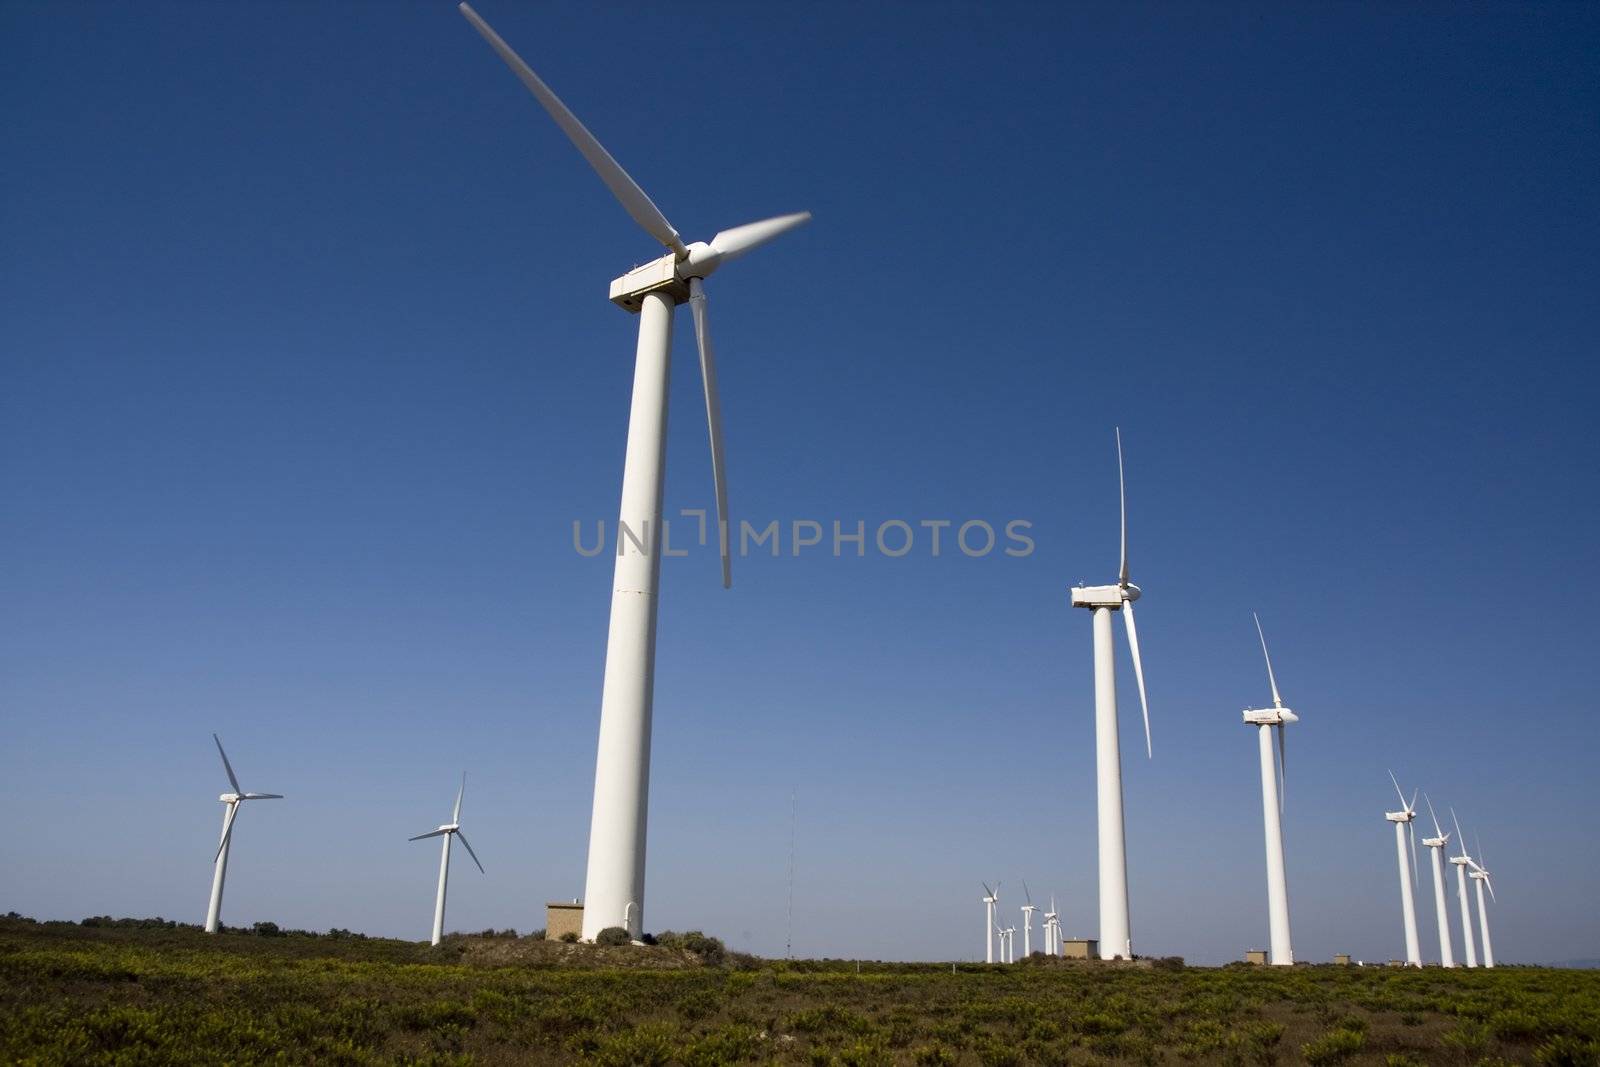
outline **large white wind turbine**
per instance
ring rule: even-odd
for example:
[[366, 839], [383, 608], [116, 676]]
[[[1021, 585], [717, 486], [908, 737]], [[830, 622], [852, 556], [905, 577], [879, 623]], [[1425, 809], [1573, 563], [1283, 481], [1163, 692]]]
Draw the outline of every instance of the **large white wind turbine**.
[[450, 854], [452, 838], [458, 836], [481, 873], [485, 873], [481, 863], [460, 828], [460, 814], [467, 772], [463, 772], [461, 783], [455, 803], [451, 821], [432, 831], [409, 838], [411, 842], [439, 836], [443, 838], [436, 901], [431, 939], [433, 946], [441, 943], [443, 930]]
[[662, 493], [672, 323], [676, 306], [688, 301], [695, 325], [707, 411], [723, 585], [731, 585], [730, 541], [719, 394], [703, 282], [718, 268], [810, 219], [808, 213], [785, 215], [719, 232], [707, 243], [686, 244], [652, 201], [542, 80], [465, 2], [459, 9], [545, 109], [633, 219], [670, 251], [611, 282], [610, 299], [640, 317], [634, 381], [619, 516], [618, 545], [602, 698], [582, 934], [589, 941], [603, 928], [621, 926], [637, 939], [641, 933], [644, 898], [648, 786], [661, 533]]
[[1044, 913], [1044, 923], [1043, 927], [1046, 943], [1045, 953], [1049, 956], [1056, 956], [1059, 942], [1058, 917], [1054, 895], [1052, 895], [1049, 910]]
[[1480, 841], [1474, 841], [1478, 850], [1477, 861], [1473, 862], [1474, 869], [1470, 876], [1475, 881], [1480, 931], [1482, 942], [1484, 967], [1491, 968], [1495, 966], [1487, 909], [1484, 892], [1487, 886], [1491, 901], [1494, 897], [1490, 871], [1481, 863], [1485, 858]]
[[1452, 943], [1449, 929], [1443, 860], [1444, 850], [1448, 846], [1450, 835], [1442, 830], [1428, 796], [1424, 794], [1436, 832], [1433, 838], [1424, 838], [1423, 843], [1430, 851], [1437, 924], [1440, 946], [1441, 965], [1449, 969], [1455, 966]]
[[213, 736], [233, 791], [219, 795], [219, 799], [225, 806], [225, 810], [220, 841], [214, 860], [214, 874], [205, 927], [206, 933], [218, 933], [220, 921], [220, 913], [226, 870], [233, 826], [241, 803], [247, 800], [283, 798], [281, 794], [245, 792], [241, 787], [217, 735]]
[[999, 898], [999, 884], [998, 880], [995, 889], [991, 891], [986, 883], [982, 883], [986, 895], [981, 899], [986, 908], [986, 963], [994, 964], [994, 935], [997, 929], [996, 908]]
[[1476, 870], [1476, 865], [1465, 850], [1465, 840], [1452, 806], [1451, 813], [1456, 839], [1461, 851], [1460, 855], [1449, 858], [1450, 863], [1456, 867], [1457, 874], [1458, 902], [1460, 908], [1466, 966], [1471, 969], [1478, 966], [1467, 884], [1467, 868], [1470, 864]]
[[[1402, 804], [1401, 811], [1385, 813], [1385, 818], [1396, 826], [1396, 840], [1408, 966], [1421, 967], [1420, 947], [1415, 914], [1413, 879], [1416, 869], [1414, 846], [1415, 793], [1408, 803], [1391, 770], [1390, 775]], [[1407, 840], [1408, 830], [1413, 840], [1409, 849]]]
[[1098, 862], [1101, 958], [1132, 958], [1115, 675], [1115, 662], [1111, 612], [1121, 611], [1126, 625], [1132, 662], [1139, 691], [1147, 743], [1147, 758], [1151, 753], [1148, 706], [1132, 603], [1142, 594], [1140, 588], [1130, 582], [1123, 460], [1119, 428], [1117, 436], [1121, 522], [1121, 565], [1117, 584], [1071, 589], [1071, 605], [1093, 611], [1093, 626], [1098, 828]]
[[[1269, 913], [1270, 962], [1275, 965], [1289, 965], [1293, 963], [1282, 828], [1284, 766], [1286, 762], [1285, 726], [1298, 721], [1297, 715], [1282, 704], [1260, 622], [1257, 615], [1255, 620], [1269, 678], [1273, 707], [1268, 709], [1247, 709], [1243, 711], [1243, 722], [1258, 728], [1264, 819]], [[1272, 732], [1277, 731], [1277, 758], [1275, 767]]]
[[1034, 911], [1038, 910], [1036, 906], [1031, 904], [1031, 895], [1028, 891], [1025, 880], [1022, 883], [1025, 892], [1026, 904], [1020, 908], [1024, 917], [1024, 957], [1026, 958], [1031, 955], [1031, 923]]

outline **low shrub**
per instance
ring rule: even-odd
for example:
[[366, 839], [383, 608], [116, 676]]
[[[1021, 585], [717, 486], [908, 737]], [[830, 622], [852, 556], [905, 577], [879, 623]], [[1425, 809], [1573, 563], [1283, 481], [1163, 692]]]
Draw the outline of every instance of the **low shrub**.
[[595, 940], [596, 944], [608, 946], [618, 946], [630, 944], [632, 939], [627, 930], [621, 927], [612, 926], [602, 929], [596, 936]]
[[1365, 1045], [1365, 1032], [1342, 1028], [1336, 1028], [1328, 1031], [1315, 1040], [1302, 1046], [1301, 1053], [1306, 1062], [1313, 1065], [1338, 1063], [1361, 1052]]

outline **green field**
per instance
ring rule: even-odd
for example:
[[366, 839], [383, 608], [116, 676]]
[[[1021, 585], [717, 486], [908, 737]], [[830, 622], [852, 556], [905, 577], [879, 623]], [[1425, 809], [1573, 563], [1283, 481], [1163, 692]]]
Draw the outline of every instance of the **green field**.
[[1076, 964], [1039, 958], [1007, 967], [874, 964], [759, 961], [734, 955], [713, 966], [684, 949], [582, 946], [511, 937], [455, 937], [439, 947], [382, 939], [229, 933], [210, 938], [192, 928], [144, 929], [0, 919], [0, 1063], [483, 1063], [716, 1064], [770, 1061], [807, 1064], [1301, 1063], [1594, 1064], [1600, 1061], [1600, 972], [1520, 968], [1448, 972], [1323, 966], [1289, 970]]

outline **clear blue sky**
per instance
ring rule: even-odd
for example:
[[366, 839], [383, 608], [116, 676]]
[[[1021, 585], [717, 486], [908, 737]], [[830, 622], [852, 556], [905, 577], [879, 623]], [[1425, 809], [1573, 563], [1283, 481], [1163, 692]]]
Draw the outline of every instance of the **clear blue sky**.
[[[1402, 951], [1386, 768], [1460, 811], [1496, 871], [1495, 947], [1508, 961], [1600, 956], [1595, 624], [1600, 305], [1600, 14], [1593, 6], [1361, 7], [821, 5], [551, 6], [484, 0], [479, 10], [542, 72], [688, 237], [802, 208], [816, 221], [712, 279], [734, 514], [751, 520], [1029, 519], [1038, 548], [1029, 558], [762, 556], [738, 562], [729, 593], [703, 550], [664, 566], [646, 927], [702, 927], [754, 952], [783, 951], [791, 787], [799, 789], [793, 944], [799, 954], [968, 959], [981, 951], [980, 878], [1058, 894], [1070, 936], [1095, 929], [1090, 618], [1067, 607], [1067, 586], [1116, 573], [1114, 425], [1127, 441], [1133, 560], [1156, 743], [1146, 761], [1120, 634], [1133, 937], [1138, 950], [1220, 962], [1266, 941], [1256, 746], [1238, 711], [1267, 697], [1249, 612], [1262, 612], [1285, 696], [1303, 717], [1289, 739], [1288, 855], [1297, 955], [1387, 957]], [[582, 893], [611, 561], [574, 555], [570, 523], [615, 516], [636, 322], [604, 299], [610, 278], [657, 253], [448, 0], [430, 4], [0, 4], [0, 717], [0, 911], [202, 918], [225, 781], [208, 736], [220, 732], [247, 787], [289, 795], [242, 814], [223, 919], [426, 936], [436, 852], [404, 839], [445, 819], [459, 771], [471, 771], [464, 822], [489, 874], [456, 866], [449, 926], [542, 926], [544, 901]], [[666, 489], [669, 510], [710, 504], [709, 462], [688, 315], [680, 316]]]

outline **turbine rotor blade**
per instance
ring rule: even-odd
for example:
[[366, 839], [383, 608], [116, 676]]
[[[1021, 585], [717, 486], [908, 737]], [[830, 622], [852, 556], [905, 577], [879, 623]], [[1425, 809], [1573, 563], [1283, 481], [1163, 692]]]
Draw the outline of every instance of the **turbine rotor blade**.
[[464, 770], [461, 783], [455, 803], [451, 822], [455, 824], [460, 822], [460, 814], [466, 779], [466, 773]]
[[1411, 859], [1413, 870], [1413, 885], [1420, 883], [1420, 879], [1416, 849], [1415, 825], [1414, 820], [1408, 821], [1407, 825], [1410, 832], [1410, 847]]
[[1430, 798], [1424, 793], [1424, 797], [1430, 812], [1430, 816], [1436, 828], [1436, 837], [1442, 839], [1446, 837], [1440, 826], [1433, 806]]
[[1278, 748], [1278, 782], [1279, 786], [1278, 795], [1281, 816], [1285, 810], [1286, 796], [1286, 732], [1285, 725], [1281, 722], [1276, 725]]
[[481, 873], [486, 873], [481, 863], [462, 832], [458, 830], [455, 836], [460, 840], [479, 869]]
[[225, 767], [226, 772], [235, 793], [243, 793], [242, 789], [221, 744], [220, 739], [214, 732], [213, 737]]
[[1489, 892], [1492, 901], [1497, 903], [1497, 901], [1492, 884], [1492, 880], [1486, 871], [1485, 873], [1484, 883]]
[[723, 588], [731, 588], [731, 554], [729, 540], [727, 490], [721, 412], [713, 346], [710, 335], [703, 281], [698, 277], [689, 279], [690, 301], [699, 351], [707, 415], [717, 513], [717, 537], [721, 561]]
[[266, 793], [244, 793], [240, 795], [242, 800], [259, 799], [282, 799], [285, 795]]
[[1454, 827], [1455, 827], [1457, 844], [1462, 850], [1462, 854], [1466, 856], [1465, 845], [1465, 838], [1461, 831], [1458, 820], [1452, 806], [1450, 810]]
[[1126, 587], [1130, 582], [1130, 573], [1128, 557], [1128, 548], [1125, 485], [1122, 444], [1120, 437], [1120, 427], [1116, 427], [1119, 479], [1119, 499], [1121, 519], [1121, 556], [1119, 586]]
[[223, 850], [230, 841], [231, 833], [239, 808], [238, 801], [229, 805], [229, 809], [214, 858], [214, 864], [221, 855]]
[[434, 831], [429, 832], [409, 838], [408, 841], [416, 841], [441, 836], [449, 833], [450, 831], [446, 829], [439, 829]]
[[775, 217], [718, 232], [708, 244], [723, 261], [734, 259], [809, 221], [812, 217], [810, 212], [800, 212]]
[[995, 895], [993, 891], [988, 887], [987, 883], [981, 882], [979, 883], [983, 886], [986, 897], [994, 897]]
[[1267, 667], [1274, 706], [1278, 708], [1282, 708], [1282, 703], [1266, 644], [1263, 631], [1257, 614], [1253, 613], [1254, 618]]
[[599, 142], [526, 63], [466, 2], [459, 4], [460, 11], [513, 72], [534, 95], [633, 219], [647, 232], [682, 259], [689, 254], [679, 234], [645, 193]]
[[1421, 788], [1413, 789], [1415, 790], [1411, 799], [1407, 804], [1405, 809], [1408, 814], [1415, 814], [1415, 801]]
[[1022, 883], [1024, 890], [1026, 899], [1028, 904], [1031, 905], [1031, 895], [1028, 891], [1025, 880], [1024, 879]]
[[1133, 610], [1133, 601], [1125, 600], [1121, 609], [1123, 613], [1128, 635], [1131, 657], [1140, 697], [1147, 743], [1147, 759], [1153, 757], [1145, 682], [1142, 671], [1142, 664]]
[[1404, 809], [1406, 803], [1405, 798], [1391, 769], [1389, 773], [1398, 797], [1401, 801], [1402, 809]]

